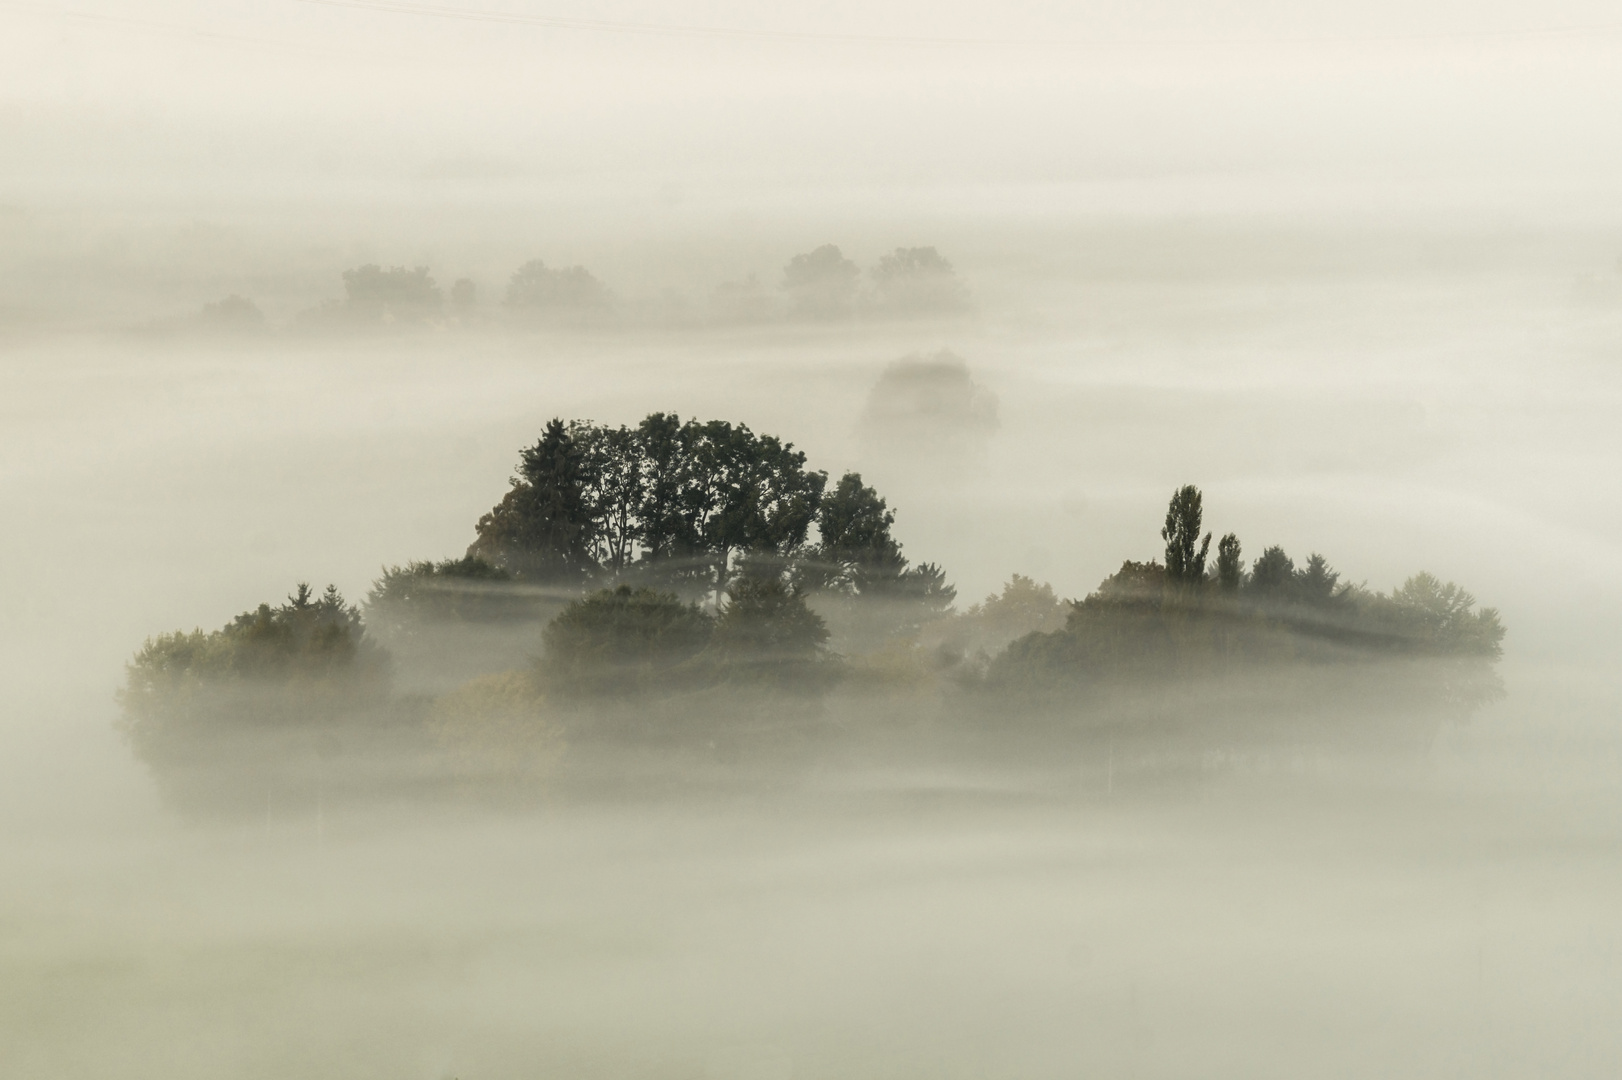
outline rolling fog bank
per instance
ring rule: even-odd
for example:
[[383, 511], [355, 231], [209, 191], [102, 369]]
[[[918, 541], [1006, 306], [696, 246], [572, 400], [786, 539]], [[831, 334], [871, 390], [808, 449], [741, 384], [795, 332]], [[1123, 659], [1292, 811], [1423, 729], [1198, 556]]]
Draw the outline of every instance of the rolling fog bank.
[[[692, 2], [77, 0], [0, 6], [0, 1075], [39, 1077], [798, 1080], [867, 1077], [1593, 1077], [1619, 1072], [1622, 551], [1622, 249], [1616, 5], [1584, 0], [1473, 4], [825, 4], [809, 9]], [[844, 687], [803, 713], [833, 737], [798, 755], [603, 743], [518, 792], [398, 785], [357, 797], [344, 768], [408, 778], [421, 758], [316, 747], [298, 784], [208, 774], [235, 799], [231, 815], [185, 806], [118, 729], [126, 665], [154, 635], [217, 628], [308, 583], [360, 602], [387, 567], [459, 558], [552, 417], [631, 426], [656, 411], [741, 424], [792, 443], [835, 484], [852, 471], [886, 498], [908, 559], [940, 565], [962, 611], [1019, 579], [1080, 599], [1129, 561], [1159, 558], [1167, 495], [1197, 485], [1214, 535], [1242, 537], [1247, 566], [1273, 544], [1387, 595], [1421, 570], [1461, 585], [1503, 622], [1502, 696], [1390, 752], [1343, 753], [1311, 738], [1252, 746], [1185, 738], [1249, 718], [1191, 692], [1176, 740], [1048, 740], [1014, 699], [981, 694], [971, 739], [905, 724], [914, 705]], [[472, 674], [516, 683], [542, 645], [529, 629], [394, 645], [390, 706], [420, 718]], [[1095, 708], [1094, 721], [1152, 712], [1158, 687]], [[1326, 713], [1377, 729], [1372, 698], [1321, 701]], [[766, 697], [714, 697], [733, 721]]]
[[275, 809], [250, 827], [177, 829], [138, 824], [7, 850], [7, 931], [4, 1035], [8, 1063], [61, 1076], [522, 1076], [566, 1070], [585, 1076], [1066, 1076], [1085, 1071], [1157, 1076], [1592, 1075], [1616, 1055], [1610, 988], [1617, 974], [1615, 817], [1323, 769], [1309, 776], [1217, 781], [1191, 791], [1060, 797], [1016, 785], [936, 777], [858, 777], [798, 795], [666, 805], [558, 806], [527, 816], [425, 815], [400, 806], [321, 816]]
[[[1330, 230], [1226, 222], [1131, 224], [991, 249], [932, 235], [973, 292], [973, 314], [889, 321], [266, 336], [243, 341], [112, 327], [28, 331], [7, 341], [3, 446], [7, 593], [0, 742], [0, 1054], [14, 1070], [61, 1076], [671, 1076], [1138, 1075], [1142, 1076], [1593, 1075], [1614, 1063], [1618, 922], [1616, 600], [1619, 279], [1600, 240], [1459, 233], [1445, 245], [1393, 225], [1376, 246]], [[1419, 568], [1460, 582], [1504, 616], [1506, 697], [1402, 760], [1273, 756], [1165, 775], [1129, 764], [1034, 767], [843, 755], [792, 776], [662, 794], [559, 792], [524, 808], [267, 798], [263, 814], [223, 821], [176, 816], [113, 728], [122, 666], [148, 634], [220, 623], [304, 579], [360, 597], [385, 564], [459, 555], [542, 424], [553, 415], [628, 424], [655, 408], [739, 421], [793, 441], [830, 472], [857, 468], [889, 497], [908, 553], [944, 565], [964, 607], [1020, 572], [1080, 597], [1127, 559], [1154, 553], [1167, 490], [1197, 481], [1213, 528], [1328, 556], [1348, 578], [1387, 590]], [[943, 349], [962, 357], [995, 422], [925, 418], [920, 442], [874, 426], [875, 388], [896, 359]], [[839, 242], [864, 259], [902, 241], [865, 233]], [[809, 242], [759, 261], [770, 272]]]

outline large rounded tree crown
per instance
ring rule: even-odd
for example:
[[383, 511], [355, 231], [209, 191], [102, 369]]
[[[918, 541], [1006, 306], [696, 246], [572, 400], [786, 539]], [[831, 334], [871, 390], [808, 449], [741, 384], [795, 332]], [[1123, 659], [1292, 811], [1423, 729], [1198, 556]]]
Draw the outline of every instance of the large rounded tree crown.
[[829, 633], [822, 618], [809, 609], [802, 594], [779, 579], [744, 576], [732, 582], [728, 591], [730, 602], [718, 620], [716, 628], [717, 643], [727, 652], [769, 659], [804, 659], [815, 656], [828, 639]]

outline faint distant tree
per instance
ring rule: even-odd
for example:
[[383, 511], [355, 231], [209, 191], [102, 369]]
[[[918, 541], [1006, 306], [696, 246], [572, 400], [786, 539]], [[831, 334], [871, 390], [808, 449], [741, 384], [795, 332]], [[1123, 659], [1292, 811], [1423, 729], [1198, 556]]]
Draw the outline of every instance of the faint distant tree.
[[200, 326], [213, 331], [228, 332], [250, 332], [265, 329], [266, 321], [264, 314], [252, 300], [233, 293], [224, 299], [204, 305], [196, 321]]
[[1422, 572], [1411, 577], [1387, 599], [1377, 597], [1374, 614], [1394, 627], [1403, 646], [1413, 652], [1483, 657], [1494, 661], [1501, 656], [1505, 632], [1495, 608], [1472, 610], [1476, 601], [1472, 594], [1452, 582], [1444, 583], [1431, 574]]
[[1161, 535], [1165, 543], [1165, 565], [1168, 578], [1175, 583], [1194, 585], [1203, 582], [1211, 537], [1207, 532], [1201, 540], [1202, 510], [1202, 494], [1194, 485], [1187, 485], [1174, 493], [1169, 505], [1165, 522]]
[[477, 305], [477, 294], [475, 282], [467, 278], [460, 278], [452, 284], [449, 297], [452, 310], [459, 319], [465, 322], [473, 316]]
[[555, 269], [549, 268], [539, 259], [527, 262], [513, 274], [507, 287], [504, 303], [508, 308], [520, 313], [540, 314], [551, 313], [587, 313], [607, 308], [612, 301], [608, 289], [584, 267], [579, 265]]
[[931, 355], [914, 354], [889, 363], [873, 387], [857, 426], [864, 443], [875, 450], [918, 457], [938, 468], [953, 467], [978, 456], [999, 426], [997, 397], [974, 380], [965, 359], [943, 349]]
[[1216, 568], [1217, 580], [1222, 591], [1229, 593], [1237, 592], [1243, 581], [1244, 575], [1241, 544], [1235, 533], [1228, 533], [1219, 540]]
[[968, 292], [949, 262], [932, 247], [899, 248], [882, 257], [870, 273], [877, 290], [878, 302], [883, 309], [896, 314], [919, 314], [958, 311], [968, 307]]
[[410, 324], [429, 321], [440, 314], [442, 303], [440, 291], [424, 265], [413, 268], [396, 267], [385, 269], [376, 264], [368, 264], [344, 272], [342, 276], [346, 294], [344, 309], [347, 315], [361, 322]]
[[820, 320], [831, 320], [849, 316], [853, 312], [860, 272], [856, 264], [844, 257], [838, 246], [826, 244], [810, 252], [795, 255], [784, 268], [782, 284], [795, 314], [801, 317]]
[[759, 322], [770, 318], [774, 312], [774, 300], [757, 274], [752, 273], [742, 280], [723, 282], [715, 288], [711, 296], [710, 304], [713, 315], [719, 320], [726, 322]]

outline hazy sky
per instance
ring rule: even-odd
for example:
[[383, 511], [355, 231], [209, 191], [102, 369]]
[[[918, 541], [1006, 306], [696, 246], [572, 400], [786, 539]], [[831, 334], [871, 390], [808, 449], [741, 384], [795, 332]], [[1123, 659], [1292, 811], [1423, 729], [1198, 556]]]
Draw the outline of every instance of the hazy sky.
[[1364, 4], [1193, 3], [822, 4], [809, 9], [736, 4], [304, 1], [0, 3], [0, 199], [183, 196], [356, 196], [387, 180], [394, 194], [589, 186], [595, 191], [737, 197], [741, 191], [813, 189], [825, 200], [844, 188], [981, 189], [1202, 178], [1204, 200], [1275, 209], [1281, 196], [1354, 211], [1394, 203], [1525, 211], [1557, 196], [1564, 214], [1599, 212], [1622, 167], [1622, 148], [1610, 122], [1622, 106], [1622, 16], [1604, 2]]

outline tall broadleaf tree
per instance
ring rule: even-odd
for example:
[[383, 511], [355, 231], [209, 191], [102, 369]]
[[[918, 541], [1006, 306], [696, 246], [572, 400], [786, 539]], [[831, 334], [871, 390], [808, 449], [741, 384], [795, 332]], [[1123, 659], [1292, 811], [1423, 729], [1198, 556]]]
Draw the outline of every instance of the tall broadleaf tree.
[[509, 570], [522, 579], [570, 584], [583, 582], [600, 567], [594, 555], [597, 525], [589, 497], [589, 486], [583, 452], [569, 426], [554, 418], [535, 445], [522, 451], [519, 472], [504, 500], [478, 521], [477, 538], [467, 552]]

